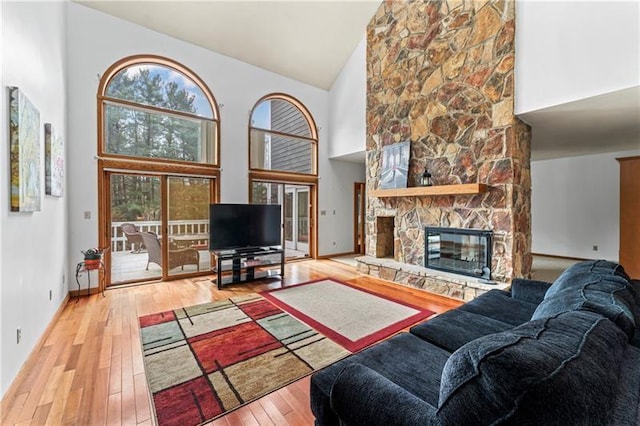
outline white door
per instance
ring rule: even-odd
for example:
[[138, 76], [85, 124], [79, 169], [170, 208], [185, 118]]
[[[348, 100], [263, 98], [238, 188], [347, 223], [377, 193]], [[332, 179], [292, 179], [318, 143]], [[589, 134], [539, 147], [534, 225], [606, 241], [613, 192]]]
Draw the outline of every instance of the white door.
[[309, 188], [306, 186], [300, 186], [286, 185], [285, 189], [284, 206], [284, 225], [285, 247], [293, 257], [305, 257], [309, 256]]

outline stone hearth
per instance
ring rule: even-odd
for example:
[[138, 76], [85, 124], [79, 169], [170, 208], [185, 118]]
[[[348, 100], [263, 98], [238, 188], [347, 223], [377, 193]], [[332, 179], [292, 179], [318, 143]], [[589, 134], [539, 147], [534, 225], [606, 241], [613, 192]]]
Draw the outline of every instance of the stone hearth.
[[391, 259], [381, 259], [368, 256], [356, 257], [358, 271], [362, 273], [392, 281], [416, 288], [466, 301], [471, 300], [483, 293], [493, 289], [506, 290], [511, 286], [507, 283], [486, 284], [479, 282], [477, 278], [443, 272], [398, 262]]
[[[431, 173], [434, 185], [480, 183], [488, 185], [487, 192], [475, 195], [448, 195], [384, 198], [369, 197], [367, 205], [366, 256], [375, 259], [377, 246], [377, 216], [394, 217], [394, 258], [400, 265], [394, 273], [384, 272], [386, 278], [412, 286], [414, 278], [404, 273], [406, 268], [424, 266], [424, 226], [484, 229], [493, 231], [492, 252], [492, 279], [508, 283], [512, 278], [529, 276], [531, 266], [530, 207], [530, 129], [514, 116], [514, 49], [515, 19], [514, 2], [488, 1], [429, 0], [410, 2], [383, 2], [367, 29], [367, 192], [377, 188], [382, 147], [402, 141], [411, 141], [408, 186], [416, 186], [425, 168]], [[466, 290], [445, 290], [447, 294], [464, 299], [469, 297]], [[367, 263], [362, 262], [362, 272], [377, 274]]]

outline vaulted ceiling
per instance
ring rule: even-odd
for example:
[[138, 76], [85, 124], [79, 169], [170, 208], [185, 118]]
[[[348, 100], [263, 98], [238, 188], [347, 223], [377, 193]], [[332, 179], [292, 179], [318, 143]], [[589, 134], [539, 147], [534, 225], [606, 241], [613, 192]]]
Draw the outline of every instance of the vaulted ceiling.
[[151, 29], [296, 80], [324, 89], [329, 89], [357, 45], [365, 35], [367, 24], [379, 6], [381, 0], [337, 1], [121, 1], [77, 0], [76, 2]]

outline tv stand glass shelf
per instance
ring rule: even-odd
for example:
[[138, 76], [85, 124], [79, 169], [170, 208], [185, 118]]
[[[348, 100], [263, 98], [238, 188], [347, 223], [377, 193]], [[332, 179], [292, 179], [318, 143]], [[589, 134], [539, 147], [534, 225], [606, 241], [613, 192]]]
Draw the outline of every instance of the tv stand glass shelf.
[[[216, 259], [213, 270], [217, 274], [215, 279], [218, 289], [222, 289], [223, 285], [233, 284], [268, 278], [280, 277], [284, 277], [284, 250], [280, 247], [259, 247], [255, 248], [247, 248], [232, 250], [212, 250], [211, 253]], [[231, 274], [222, 274], [230, 270]]]

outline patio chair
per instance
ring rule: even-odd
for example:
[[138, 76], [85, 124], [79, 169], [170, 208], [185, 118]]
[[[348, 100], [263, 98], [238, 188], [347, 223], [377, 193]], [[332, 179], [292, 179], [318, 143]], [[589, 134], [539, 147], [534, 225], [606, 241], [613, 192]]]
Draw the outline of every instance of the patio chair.
[[131, 253], [138, 253], [145, 247], [141, 236], [137, 226], [131, 223], [124, 223], [119, 226], [125, 236], [132, 249]]
[[[197, 265], [197, 271], [199, 271], [199, 251], [193, 248], [173, 249], [169, 248], [169, 270], [181, 266], [184, 271], [184, 265]], [[155, 263], [162, 268], [162, 253], [160, 241], [156, 233], [150, 232], [141, 232], [140, 234], [144, 244], [147, 247], [148, 259], [146, 270], [149, 268], [149, 263]]]

